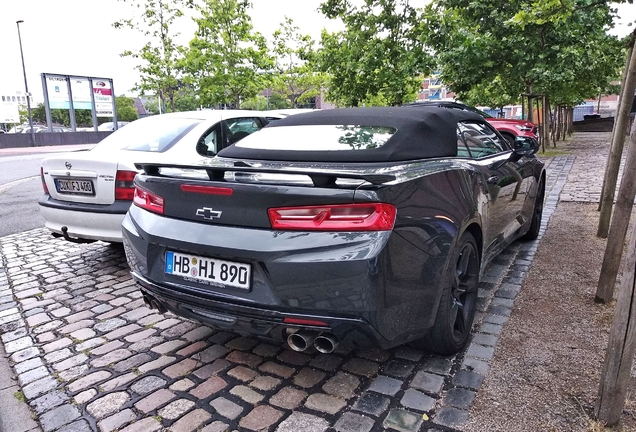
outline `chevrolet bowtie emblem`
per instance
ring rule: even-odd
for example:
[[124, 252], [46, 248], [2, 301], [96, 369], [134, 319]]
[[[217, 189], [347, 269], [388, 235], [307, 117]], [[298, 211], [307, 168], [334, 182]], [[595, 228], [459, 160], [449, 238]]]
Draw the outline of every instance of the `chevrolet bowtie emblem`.
[[220, 218], [222, 213], [221, 211], [216, 211], [211, 208], [204, 207], [204, 208], [197, 209], [196, 216], [200, 216], [207, 220], [211, 220]]

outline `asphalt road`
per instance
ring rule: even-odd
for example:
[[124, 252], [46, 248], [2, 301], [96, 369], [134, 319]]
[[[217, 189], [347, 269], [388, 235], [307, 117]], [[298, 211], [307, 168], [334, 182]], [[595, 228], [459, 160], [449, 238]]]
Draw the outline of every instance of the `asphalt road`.
[[14, 156], [8, 156], [0, 157], [0, 237], [44, 226], [44, 220], [40, 214], [37, 202], [43, 192], [39, 175], [40, 162], [45, 153]]

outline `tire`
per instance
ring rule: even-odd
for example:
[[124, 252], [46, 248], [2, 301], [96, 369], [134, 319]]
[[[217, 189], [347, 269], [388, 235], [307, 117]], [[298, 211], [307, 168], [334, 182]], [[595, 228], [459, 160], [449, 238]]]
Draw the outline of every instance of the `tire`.
[[538, 238], [541, 226], [543, 209], [544, 206], [545, 188], [544, 180], [542, 179], [539, 184], [538, 189], [538, 193], [535, 199], [534, 207], [533, 211], [531, 224], [529, 230], [520, 238], [523, 240], [532, 241]]
[[512, 149], [516, 148], [515, 147], [515, 136], [512, 135], [508, 133], [501, 133], [503, 137], [507, 140]]
[[435, 322], [433, 326], [425, 337], [412, 344], [418, 347], [440, 355], [451, 355], [460, 351], [465, 345], [469, 339], [475, 314], [477, 297], [480, 261], [476, 241], [470, 233], [465, 232], [460, 238], [451, 255], [440, 301]]

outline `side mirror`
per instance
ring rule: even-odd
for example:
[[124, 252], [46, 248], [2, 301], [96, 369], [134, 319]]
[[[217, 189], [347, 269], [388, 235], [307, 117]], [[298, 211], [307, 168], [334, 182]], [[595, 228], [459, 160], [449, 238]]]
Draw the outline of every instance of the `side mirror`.
[[528, 156], [536, 153], [539, 149], [539, 145], [538, 141], [534, 138], [530, 137], [523, 137], [519, 136], [515, 138], [513, 151], [515, 155], [520, 156]]

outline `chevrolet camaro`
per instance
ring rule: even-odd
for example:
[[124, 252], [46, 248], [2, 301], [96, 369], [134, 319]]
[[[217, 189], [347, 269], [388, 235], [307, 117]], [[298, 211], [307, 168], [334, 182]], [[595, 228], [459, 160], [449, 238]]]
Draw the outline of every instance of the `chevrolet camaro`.
[[289, 342], [291, 349], [332, 352], [339, 343], [352, 348], [375, 346], [385, 348], [410, 343], [439, 354], [457, 353], [468, 341], [475, 314], [478, 282], [490, 260], [516, 239], [537, 239], [541, 222], [545, 180], [544, 164], [536, 157], [536, 140], [519, 137], [512, 146], [483, 117], [467, 111], [433, 108], [390, 108], [346, 108], [298, 114], [277, 121], [219, 152], [216, 157], [190, 164], [140, 163], [137, 167], [144, 171], [135, 178], [133, 203], [123, 222], [123, 242], [130, 268], [148, 306], [240, 333]]

